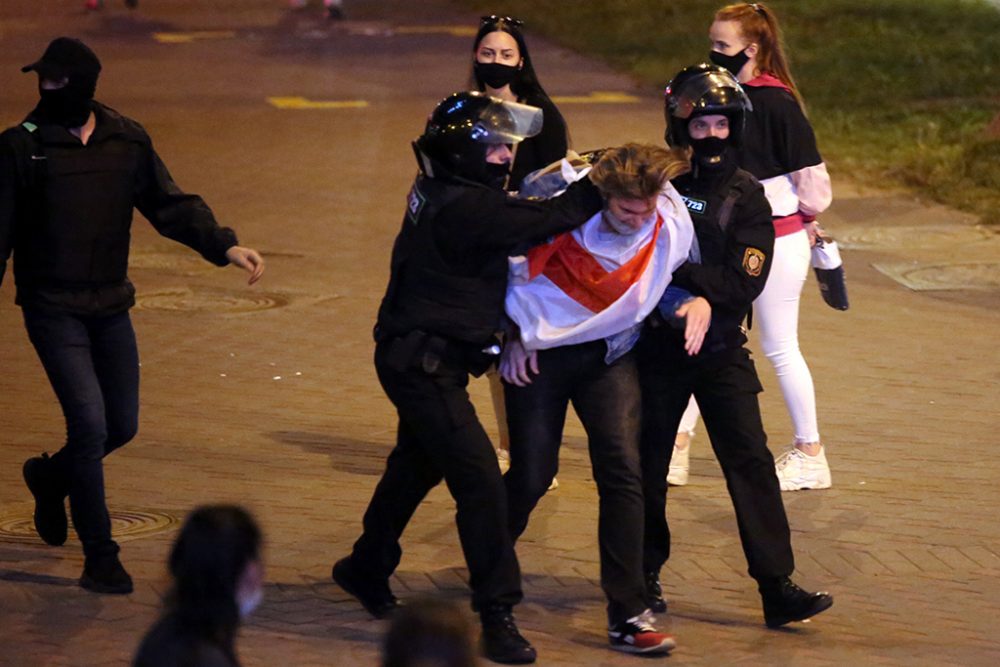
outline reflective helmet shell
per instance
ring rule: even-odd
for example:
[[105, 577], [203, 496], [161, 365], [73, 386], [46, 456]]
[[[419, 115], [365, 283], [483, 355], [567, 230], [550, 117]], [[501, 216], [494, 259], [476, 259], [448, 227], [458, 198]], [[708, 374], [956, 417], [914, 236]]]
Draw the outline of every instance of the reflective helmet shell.
[[733, 147], [739, 147], [742, 141], [746, 112], [752, 110], [752, 105], [743, 88], [727, 69], [713, 64], [702, 63], [685, 68], [677, 73], [666, 88], [664, 102], [664, 111], [666, 123], [665, 139], [671, 146], [678, 147], [690, 146], [688, 123], [693, 117], [718, 114], [728, 117], [730, 129], [728, 141]]
[[[526, 105], [504, 101], [476, 91], [454, 93], [439, 103], [428, 120], [424, 132], [414, 143], [419, 159], [423, 156], [453, 175], [479, 182], [487, 182], [490, 178], [485, 166], [487, 148], [492, 144], [515, 144], [527, 137], [537, 135], [542, 123], [542, 113], [540, 109]], [[428, 165], [421, 163], [421, 167], [426, 173]]]

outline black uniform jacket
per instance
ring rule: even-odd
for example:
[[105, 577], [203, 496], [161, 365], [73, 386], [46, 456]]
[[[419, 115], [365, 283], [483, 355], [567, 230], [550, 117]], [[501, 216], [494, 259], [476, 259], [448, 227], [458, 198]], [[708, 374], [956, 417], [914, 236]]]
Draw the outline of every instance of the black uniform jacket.
[[104, 315], [122, 311], [134, 305], [134, 290], [126, 275], [133, 208], [138, 208], [161, 234], [197, 250], [208, 260], [220, 266], [227, 264], [226, 251], [238, 243], [234, 231], [218, 226], [212, 212], [200, 197], [182, 192], [174, 182], [141, 125], [107, 107], [94, 102], [96, 126], [86, 146], [62, 126], [42, 124], [30, 115], [24, 124], [0, 133], [0, 281], [12, 251], [19, 305], [55, 309], [86, 315]]
[[[684, 198], [693, 222], [701, 253], [701, 263], [686, 262], [674, 272], [672, 283], [708, 300], [712, 307], [712, 322], [703, 347], [703, 353], [738, 347], [747, 341], [740, 328], [754, 300], [763, 289], [770, 269], [774, 243], [774, 233], [770, 207], [759, 182], [747, 172], [736, 168], [734, 161], [729, 160], [725, 168], [712, 172], [698, 168], [673, 180], [673, 185]], [[683, 343], [683, 331], [677, 331], [679, 338]]]
[[573, 185], [560, 197], [543, 201], [526, 201], [513, 198], [502, 191], [466, 181], [435, 179], [419, 176], [410, 192], [407, 212], [393, 248], [390, 282], [378, 316], [377, 339], [403, 335], [416, 330], [454, 340], [477, 344], [489, 341], [500, 326], [508, 274], [508, 256], [514, 247], [525, 242], [539, 242], [550, 236], [580, 225], [601, 209], [602, 200], [595, 186], [587, 178]]

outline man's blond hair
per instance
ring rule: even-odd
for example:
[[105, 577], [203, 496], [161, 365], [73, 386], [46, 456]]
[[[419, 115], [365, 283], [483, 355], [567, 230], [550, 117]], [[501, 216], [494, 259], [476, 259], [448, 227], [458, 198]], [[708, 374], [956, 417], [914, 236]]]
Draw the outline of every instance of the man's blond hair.
[[690, 170], [690, 164], [687, 153], [683, 150], [665, 148], [649, 144], [629, 143], [620, 147], [607, 149], [600, 158], [590, 173], [590, 178], [605, 198], [648, 199], [657, 195], [661, 192], [666, 182]]

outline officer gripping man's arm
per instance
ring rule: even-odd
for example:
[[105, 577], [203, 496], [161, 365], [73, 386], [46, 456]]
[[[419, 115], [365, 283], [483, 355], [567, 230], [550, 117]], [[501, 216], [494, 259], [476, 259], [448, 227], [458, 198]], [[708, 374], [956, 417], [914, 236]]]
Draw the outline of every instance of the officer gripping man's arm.
[[420, 170], [407, 199], [407, 209], [393, 248], [388, 287], [377, 316], [375, 362], [378, 377], [399, 418], [396, 444], [362, 520], [363, 531], [349, 555], [334, 564], [332, 578], [377, 618], [391, 614], [399, 604], [388, 583], [401, 558], [400, 535], [426, 493], [444, 479], [457, 504], [456, 524], [469, 571], [473, 606], [481, 615], [484, 653], [497, 663], [533, 663], [536, 650], [518, 633], [511, 610], [522, 598], [519, 568], [507, 524], [506, 496], [494, 449], [476, 415], [467, 391], [470, 373], [479, 374], [494, 360], [495, 334], [499, 329], [507, 283], [507, 258], [514, 245], [578, 226], [602, 208], [601, 196], [590, 183], [580, 183], [558, 200], [534, 203], [513, 200], [501, 189], [511, 162], [511, 145], [539, 131], [541, 110], [468, 91], [447, 97], [435, 108], [414, 147]]

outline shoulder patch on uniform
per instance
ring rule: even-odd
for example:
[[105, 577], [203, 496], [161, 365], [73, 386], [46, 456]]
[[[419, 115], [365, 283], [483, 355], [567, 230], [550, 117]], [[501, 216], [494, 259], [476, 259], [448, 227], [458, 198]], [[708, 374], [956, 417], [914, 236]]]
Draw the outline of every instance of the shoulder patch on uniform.
[[766, 257], [762, 251], [756, 248], [750, 247], [746, 248], [742, 264], [744, 270], [752, 277], [756, 277], [760, 276], [763, 268]]
[[426, 203], [426, 196], [421, 193], [415, 182], [407, 196], [407, 217], [415, 226], [418, 222], [419, 216]]
[[705, 213], [707, 206], [707, 202], [700, 200], [682, 196], [682, 198], [689, 211], [696, 213]]

